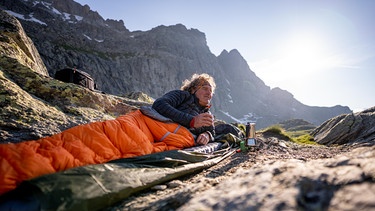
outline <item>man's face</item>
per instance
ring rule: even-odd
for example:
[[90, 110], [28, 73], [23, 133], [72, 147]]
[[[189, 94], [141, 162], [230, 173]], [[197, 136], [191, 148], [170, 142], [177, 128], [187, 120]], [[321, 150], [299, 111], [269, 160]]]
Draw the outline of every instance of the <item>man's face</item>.
[[212, 87], [209, 85], [204, 85], [199, 88], [198, 89], [195, 93], [196, 97], [199, 99], [199, 104], [202, 106], [206, 106], [210, 105], [210, 101], [211, 101], [213, 95], [212, 91]]

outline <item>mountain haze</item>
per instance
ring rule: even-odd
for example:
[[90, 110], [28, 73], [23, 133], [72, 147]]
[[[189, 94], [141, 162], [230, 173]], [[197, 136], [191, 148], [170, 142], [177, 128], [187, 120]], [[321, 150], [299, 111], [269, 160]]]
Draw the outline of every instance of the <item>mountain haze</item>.
[[141, 91], [154, 98], [159, 97], [167, 91], [179, 88], [183, 80], [189, 77], [194, 73], [207, 73], [214, 76], [217, 86], [213, 102], [213, 112], [216, 117], [229, 122], [234, 121], [256, 121], [259, 129], [281, 121], [295, 118], [304, 119], [316, 125], [320, 124], [326, 120], [337, 115], [352, 112], [347, 106], [323, 107], [308, 106], [298, 101], [288, 91], [277, 88], [272, 89], [256, 76], [240, 53], [235, 49], [228, 51], [224, 49], [219, 56], [215, 56], [210, 50], [207, 44], [205, 34], [197, 29], [187, 29], [182, 23], [171, 26], [158, 26], [148, 31], [129, 31], [122, 20], [104, 20], [96, 11], [91, 11], [88, 5], [83, 6], [71, 0], [49, 0], [39, 1], [5, 0], [0, 3], [1, 9], [18, 18], [27, 34], [34, 43], [51, 77], [59, 70], [68, 67], [74, 67], [86, 71], [95, 79], [99, 90], [109, 94], [121, 96], [131, 92]]

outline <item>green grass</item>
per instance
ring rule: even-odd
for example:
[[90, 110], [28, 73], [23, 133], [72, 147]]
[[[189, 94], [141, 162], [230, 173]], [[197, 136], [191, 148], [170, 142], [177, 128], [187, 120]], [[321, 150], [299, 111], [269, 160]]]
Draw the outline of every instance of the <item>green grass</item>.
[[288, 131], [283, 128], [279, 125], [274, 125], [269, 127], [262, 131], [263, 134], [273, 135], [277, 137], [278, 138], [287, 140], [292, 141], [298, 144], [300, 144], [318, 145], [314, 140], [314, 138], [309, 134], [310, 130], [298, 130]]
[[291, 136], [286, 133], [284, 129], [278, 125], [274, 125], [272, 126], [271, 126], [262, 131], [263, 134], [269, 135], [273, 135], [281, 139], [291, 140], [292, 138]]
[[319, 144], [315, 142], [313, 137], [309, 134], [305, 134], [303, 135], [302, 135], [292, 139], [292, 141], [296, 142], [294, 143], [305, 144], [313, 145], [317, 145]]

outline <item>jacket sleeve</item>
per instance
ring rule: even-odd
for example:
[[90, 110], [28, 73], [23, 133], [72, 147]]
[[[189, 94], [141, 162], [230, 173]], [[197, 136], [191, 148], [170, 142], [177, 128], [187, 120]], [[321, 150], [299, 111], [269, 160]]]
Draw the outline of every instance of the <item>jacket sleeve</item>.
[[175, 90], [167, 93], [161, 97], [155, 100], [155, 101], [151, 107], [164, 116], [173, 120], [173, 121], [178, 123], [187, 128], [191, 127], [190, 126], [190, 121], [192, 120], [194, 116], [185, 112], [183, 112], [177, 109], [176, 108], [188, 98], [191, 97], [189, 93], [185, 91], [179, 90]]
[[198, 135], [205, 132], [209, 132], [210, 140], [211, 141], [213, 141], [215, 136], [216, 136], [216, 134], [214, 126], [204, 126], [206, 127], [192, 128], [189, 129], [193, 134]]

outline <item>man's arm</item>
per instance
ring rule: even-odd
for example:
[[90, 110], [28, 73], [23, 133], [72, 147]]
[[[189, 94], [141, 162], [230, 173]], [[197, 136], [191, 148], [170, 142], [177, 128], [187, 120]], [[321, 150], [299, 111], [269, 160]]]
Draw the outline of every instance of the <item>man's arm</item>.
[[167, 93], [161, 97], [155, 100], [155, 101], [151, 107], [164, 116], [169, 118], [178, 123], [188, 128], [190, 127], [190, 123], [194, 116], [185, 112], [179, 111], [179, 110], [175, 108], [178, 106], [186, 100], [191, 97], [189, 92], [179, 90], [175, 90]]

